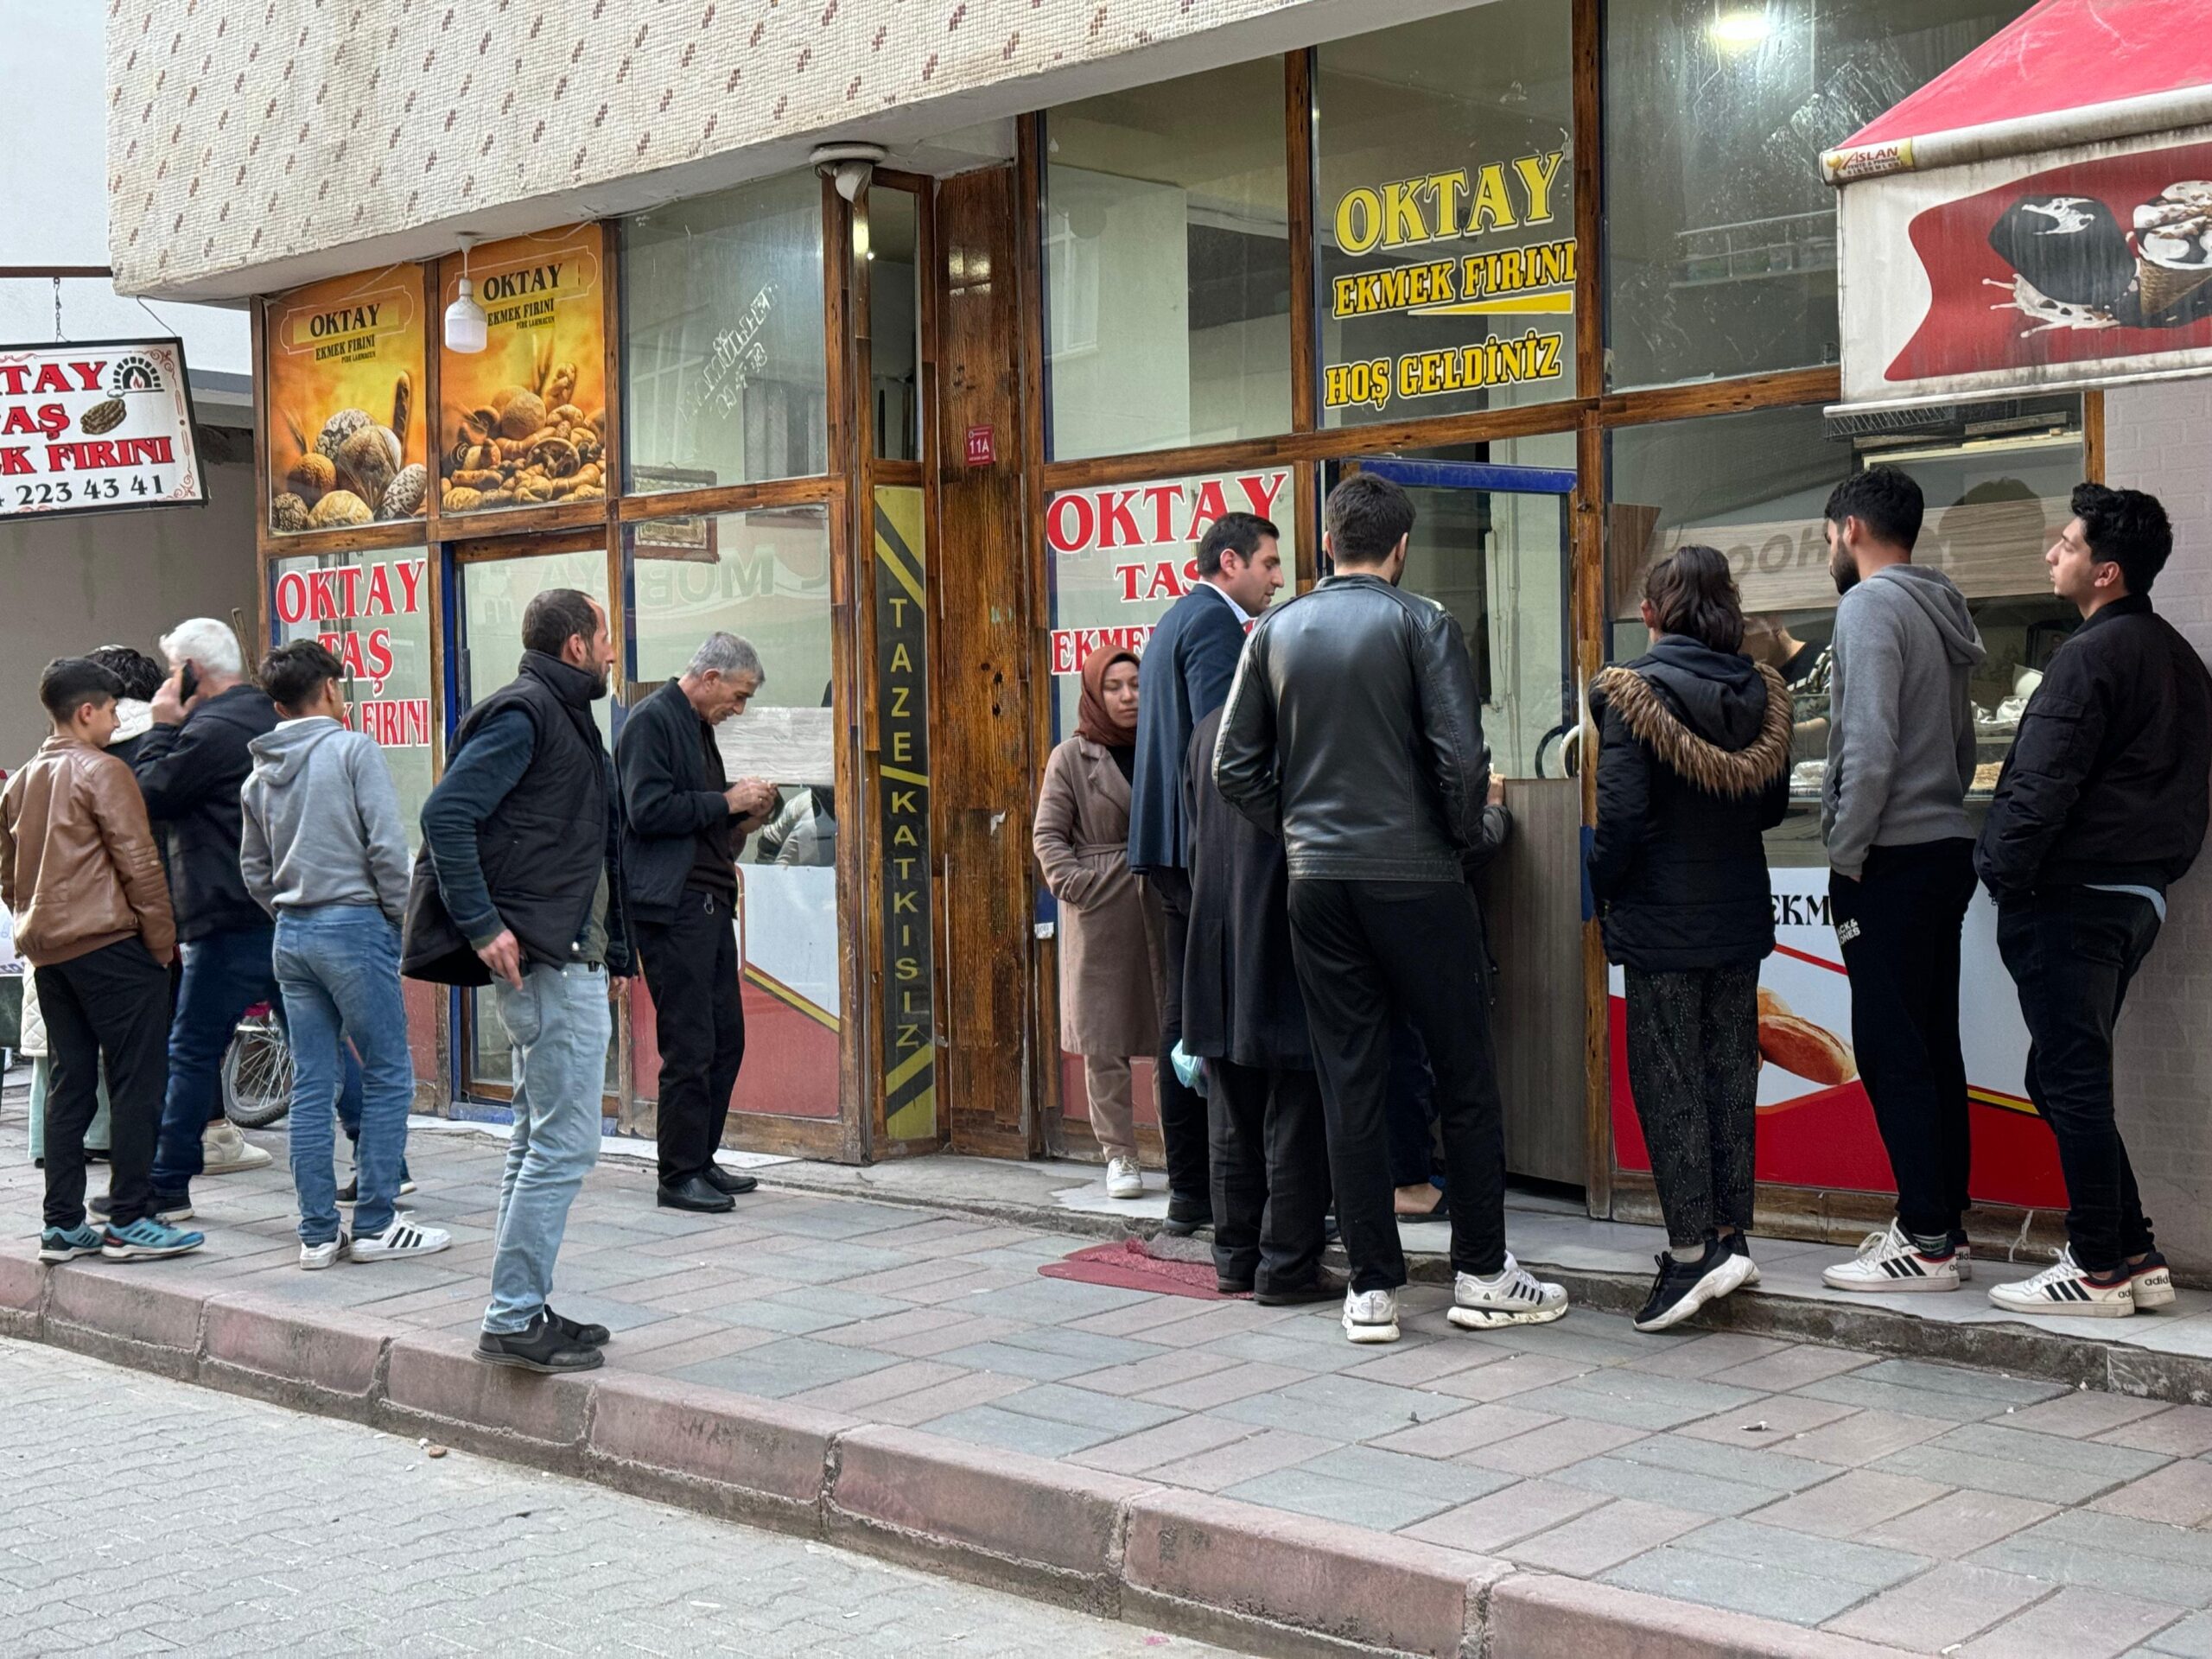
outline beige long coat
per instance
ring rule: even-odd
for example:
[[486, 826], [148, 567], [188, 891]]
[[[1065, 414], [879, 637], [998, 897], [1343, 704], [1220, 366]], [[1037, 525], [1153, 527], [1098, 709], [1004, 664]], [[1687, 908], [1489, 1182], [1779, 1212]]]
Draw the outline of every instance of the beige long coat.
[[1159, 1041], [1158, 992], [1162, 933], [1157, 900], [1144, 893], [1126, 863], [1131, 788], [1106, 748], [1078, 734], [1060, 743], [1047, 759], [1032, 842], [1048, 889], [1058, 902], [1060, 1043], [1070, 1052], [1096, 1057], [1129, 1057], [1155, 1053]]

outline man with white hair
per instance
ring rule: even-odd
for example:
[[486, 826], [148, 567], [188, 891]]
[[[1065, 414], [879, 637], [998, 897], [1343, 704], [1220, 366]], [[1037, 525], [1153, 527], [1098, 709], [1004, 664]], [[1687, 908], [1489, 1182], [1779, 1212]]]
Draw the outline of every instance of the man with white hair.
[[715, 727], [743, 711], [766, 678], [756, 651], [742, 638], [717, 631], [702, 642], [685, 672], [639, 702], [627, 714], [613, 753], [624, 808], [621, 857], [627, 907], [657, 1015], [661, 1068], [658, 1104], [658, 1205], [690, 1211], [726, 1212], [756, 1180], [719, 1166], [716, 1158], [743, 1056], [744, 1033], [734, 922], [735, 854], [779, 804], [775, 786], [758, 778], [728, 781], [715, 736]]
[[210, 1103], [217, 1099], [219, 1064], [238, 1021], [248, 1007], [279, 1000], [272, 967], [273, 924], [247, 891], [240, 872], [241, 786], [253, 766], [248, 745], [276, 726], [278, 714], [268, 696], [245, 678], [240, 642], [227, 623], [204, 616], [183, 621], [160, 642], [172, 672], [151, 700], [152, 725], [131, 760], [153, 828], [163, 839], [183, 968], [168, 1041], [168, 1075], [152, 1183], [156, 1215], [166, 1222], [191, 1217], [190, 1181], [207, 1171], [251, 1167], [270, 1162], [270, 1154], [248, 1143], [228, 1123], [209, 1129]]

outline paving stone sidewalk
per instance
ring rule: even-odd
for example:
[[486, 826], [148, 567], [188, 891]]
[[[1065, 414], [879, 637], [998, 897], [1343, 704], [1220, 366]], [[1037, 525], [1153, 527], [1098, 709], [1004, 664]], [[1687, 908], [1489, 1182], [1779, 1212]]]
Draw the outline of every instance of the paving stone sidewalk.
[[[650, 1167], [606, 1160], [577, 1200], [560, 1267], [558, 1306], [615, 1330], [608, 1367], [786, 1402], [1509, 1560], [1520, 1566], [1929, 1653], [2212, 1656], [2212, 1412], [1827, 1346], [1726, 1333], [1638, 1336], [1622, 1318], [1579, 1309], [1554, 1325], [1478, 1335], [1448, 1325], [1440, 1287], [1408, 1290], [1405, 1340], [1380, 1351], [1344, 1343], [1332, 1308], [1284, 1310], [1153, 1294], [1039, 1277], [1038, 1267], [1096, 1240], [849, 1198], [764, 1189], [726, 1218], [656, 1210]], [[297, 1269], [289, 1179], [277, 1168], [202, 1181], [194, 1192], [211, 1243], [200, 1257], [128, 1270], [462, 1335], [481, 1314], [502, 1147], [479, 1135], [418, 1133], [410, 1148], [420, 1217], [454, 1232], [454, 1250], [422, 1262]], [[0, 1109], [0, 1212], [9, 1254], [28, 1252], [40, 1187], [24, 1157], [20, 1098]]]

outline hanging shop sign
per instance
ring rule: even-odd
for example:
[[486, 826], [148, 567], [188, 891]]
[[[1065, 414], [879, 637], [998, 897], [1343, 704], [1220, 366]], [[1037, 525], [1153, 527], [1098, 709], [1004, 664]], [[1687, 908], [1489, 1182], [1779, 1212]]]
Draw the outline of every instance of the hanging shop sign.
[[1533, 385], [1538, 397], [1567, 395], [1573, 379], [1573, 323], [1578, 247], [1573, 235], [1571, 175], [1563, 150], [1549, 150], [1414, 178], [1358, 185], [1342, 193], [1331, 207], [1332, 244], [1325, 264], [1322, 378], [1323, 404], [1337, 421], [1370, 420], [1390, 412], [1420, 416], [1485, 406], [1498, 389]]
[[[487, 346], [481, 353], [465, 354], [441, 349], [441, 514], [451, 514], [606, 497], [609, 480], [606, 442], [605, 234], [596, 223], [484, 245], [469, 256], [469, 274], [487, 319]], [[452, 257], [442, 266], [440, 308], [457, 299], [461, 260]]]
[[[1756, 1173], [1761, 1182], [1880, 1192], [1894, 1192], [1890, 1168], [1853, 1047], [1851, 989], [1835, 938], [1826, 868], [1777, 868], [1771, 872], [1777, 949], [1760, 967]], [[1979, 891], [1967, 915], [1962, 940], [1961, 1031], [1967, 1068], [1974, 1147], [1969, 1188], [1974, 1199], [2030, 1208], [2063, 1207], [2066, 1200], [2053, 1137], [2027, 1096], [2024, 1076], [2029, 1041], [2012, 985], [1998, 954], [1995, 906]], [[1618, 966], [1610, 969], [1611, 1095], [1617, 1166], [1647, 1172], [1650, 1165], [1627, 1075], [1624, 982]]]
[[1844, 391], [1847, 406], [1872, 408], [1933, 403], [2027, 390], [2043, 391], [2212, 372], [2212, 128], [2171, 133], [1991, 160], [1924, 173], [1901, 172], [1847, 184], [1840, 203]]
[[429, 485], [427, 414], [419, 394], [425, 382], [423, 277], [419, 266], [397, 265], [378, 272], [339, 277], [294, 290], [269, 302], [264, 312], [270, 527], [281, 534], [422, 518]]
[[0, 346], [0, 517], [206, 504], [205, 483], [194, 437], [194, 422], [181, 340], [169, 338]]

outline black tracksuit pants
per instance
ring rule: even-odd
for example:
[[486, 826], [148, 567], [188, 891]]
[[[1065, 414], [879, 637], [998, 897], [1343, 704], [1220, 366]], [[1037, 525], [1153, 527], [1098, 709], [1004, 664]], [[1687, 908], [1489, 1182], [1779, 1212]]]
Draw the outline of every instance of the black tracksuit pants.
[[661, 1065], [657, 1119], [659, 1179], [665, 1185], [706, 1173], [721, 1147], [734, 1089], [744, 1056], [745, 1033], [732, 903], [727, 895], [687, 887], [671, 918], [632, 920], [656, 1015]]
[[1219, 1278], [1268, 1292], [1310, 1286], [1319, 1272], [1330, 1185], [1322, 1100], [1316, 1076], [1311, 1070], [1250, 1068], [1217, 1058], [1207, 1059], [1215, 1266]]
[[97, 1112], [101, 1063], [105, 1062], [111, 1112], [110, 1160], [111, 1226], [123, 1228], [151, 1212], [151, 1172], [168, 1082], [168, 975], [134, 937], [35, 972], [40, 1004], [48, 1027], [51, 1077], [46, 1103], [44, 1225], [71, 1230], [85, 1222], [86, 1168], [84, 1137]]
[[1163, 917], [1163, 969], [1160, 992], [1160, 1033], [1156, 1075], [1160, 1119], [1171, 1204], [1202, 1217], [1210, 1205], [1209, 1144], [1210, 1128], [1205, 1099], [1177, 1078], [1171, 1055], [1183, 1032], [1183, 982], [1190, 922], [1190, 886], [1184, 870], [1163, 868], [1148, 871], [1143, 879], [1147, 888], [1159, 897]]
[[1504, 1261], [1503, 1128], [1490, 1020], [1487, 957], [1476, 899], [1465, 882], [1336, 880], [1292, 877], [1288, 899], [1294, 962], [1308, 1016], [1324, 1104], [1338, 1217], [1356, 1291], [1398, 1287], [1408, 1279], [1395, 1220], [1387, 1106], [1393, 1009], [1403, 1009], [1421, 1035], [1436, 1078], [1436, 1103], [1444, 1141], [1453, 1268], [1491, 1276]]
[[1961, 940], [1963, 918], [1976, 886], [1970, 840], [1955, 839], [1872, 849], [1858, 880], [1837, 874], [1831, 880], [1831, 912], [1851, 985], [1853, 1045], [1898, 1190], [1898, 1219], [1907, 1232], [1925, 1239], [1942, 1238], [1958, 1228], [1969, 1200], [1970, 1138], [1966, 1074], [1960, 1035]]

